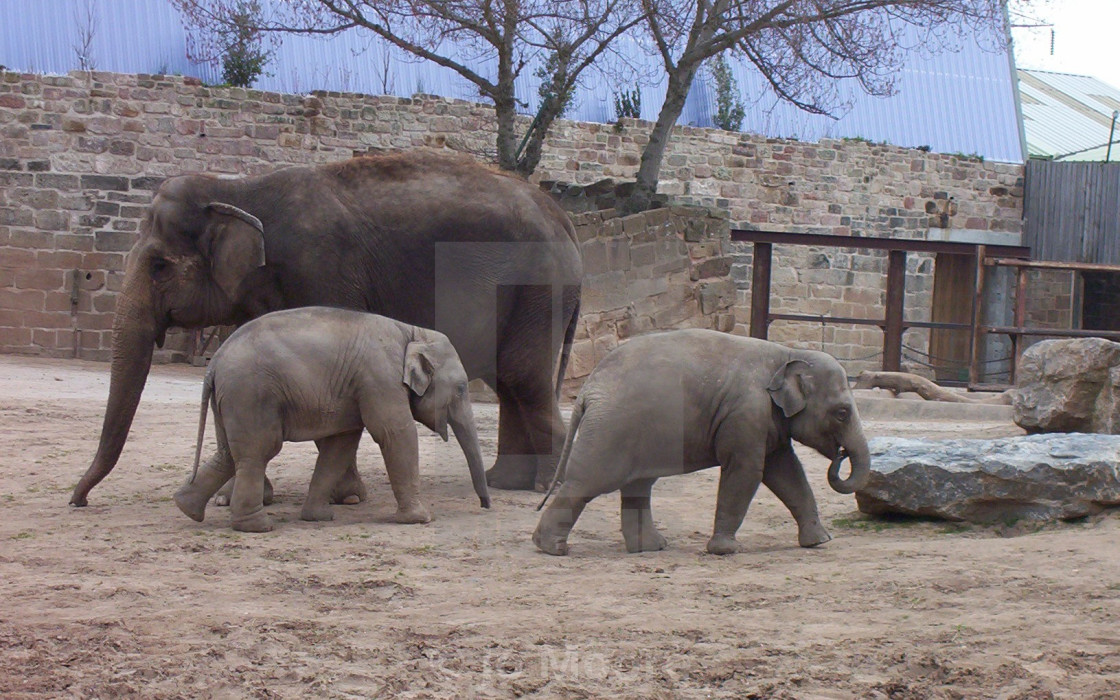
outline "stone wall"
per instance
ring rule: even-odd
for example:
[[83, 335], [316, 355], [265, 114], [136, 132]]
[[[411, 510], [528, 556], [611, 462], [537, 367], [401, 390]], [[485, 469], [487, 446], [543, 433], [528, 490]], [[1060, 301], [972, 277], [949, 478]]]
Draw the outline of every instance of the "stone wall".
[[731, 332], [734, 327], [735, 284], [729, 279], [729, 222], [725, 211], [696, 207], [674, 206], [619, 218], [614, 208], [573, 215], [584, 258], [585, 278], [581, 303], [581, 316], [574, 341], [566, 388], [570, 395], [608, 351], [633, 336], [657, 330], [684, 328], [709, 328]]
[[[336, 93], [288, 95], [235, 88], [212, 88], [183, 77], [94, 73], [46, 76], [0, 72], [0, 351], [105, 359], [108, 354], [112, 310], [127, 251], [136, 236], [144, 206], [161, 177], [201, 171], [233, 176], [263, 173], [286, 165], [334, 161], [376, 149], [426, 146], [482, 154], [493, 151], [493, 111], [485, 105], [425, 96], [408, 99]], [[855, 141], [794, 142], [686, 126], [676, 131], [667, 151], [660, 189], [678, 202], [729, 211], [728, 226], [779, 231], [924, 238], [929, 226], [1015, 232], [1021, 225], [1022, 167]], [[774, 310], [881, 318], [885, 258], [857, 249], [816, 250], [775, 246]], [[535, 179], [591, 184], [605, 177], [633, 178], [650, 124], [625, 119], [618, 125], [561, 122], [550, 138]], [[869, 355], [882, 347], [877, 329], [828, 327], [803, 324], [774, 324], [775, 339], [830, 350], [842, 358]], [[749, 312], [749, 249], [722, 243], [715, 269], [727, 267], [739, 290], [733, 312], [736, 332], [744, 332]], [[914, 256], [906, 303], [908, 319], [928, 318], [932, 285], [932, 261]], [[589, 281], [589, 294], [600, 294], [607, 280], [622, 280], [612, 257], [602, 279]], [[191, 334], [168, 337], [170, 353], [190, 348]], [[911, 333], [906, 345], [924, 349], [923, 334]], [[670, 280], [661, 300], [669, 303], [679, 291]], [[604, 238], [603, 247], [622, 247], [618, 233]], [[698, 249], [686, 240], [689, 261]]]

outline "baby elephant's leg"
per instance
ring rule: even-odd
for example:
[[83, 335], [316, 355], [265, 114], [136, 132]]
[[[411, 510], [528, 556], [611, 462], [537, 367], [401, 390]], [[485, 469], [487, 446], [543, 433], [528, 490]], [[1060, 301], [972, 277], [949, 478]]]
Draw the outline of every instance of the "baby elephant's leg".
[[339, 483], [353, 464], [356, 450], [362, 434], [362, 430], [358, 430], [321, 439], [316, 441], [319, 452], [315, 468], [300, 516], [302, 520], [315, 521], [328, 521], [333, 519], [331, 504], [333, 495]]
[[340, 478], [336, 483], [330, 497], [331, 504], [354, 505], [366, 501], [368, 497], [367, 490], [357, 470], [356, 455], [361, 433], [359, 430], [359, 439], [354, 440], [354, 445], [347, 455], [341, 456], [347, 461]]
[[800, 547], [813, 547], [829, 541], [831, 537], [821, 523], [817, 505], [803, 468], [793, 449], [789, 446], [769, 456], [764, 471], [763, 482], [783, 503], [793, 515], [798, 526]]
[[245, 532], [267, 532], [272, 530], [271, 520], [264, 510], [263, 493], [267, 461], [257, 456], [247, 456], [236, 460], [236, 476], [230, 505], [231, 511], [231, 525], [234, 530]]
[[621, 516], [622, 530], [628, 552], [632, 553], [661, 550], [666, 547], [667, 541], [657, 530], [653, 522], [650, 502], [651, 490], [657, 479], [640, 479], [623, 486], [621, 490]]
[[234, 473], [233, 460], [229, 452], [220, 449], [201, 465], [192, 480], [182, 486], [174, 495], [175, 502], [181, 511], [196, 521], [203, 522], [206, 505], [209, 500], [223, 485], [230, 481]]
[[419, 453], [417, 432], [410, 413], [406, 418], [399, 419], [395, 425], [382, 426], [362, 416], [371, 435], [379, 444], [385, 464], [387, 475], [397, 503], [397, 511], [394, 517], [398, 523], [415, 524], [431, 522], [431, 515], [421, 500], [419, 492]]
[[537, 527], [532, 536], [533, 543], [544, 552], [552, 555], [563, 556], [568, 554], [567, 538], [586, 505], [594, 497], [582, 495], [580, 485], [571, 481], [565, 481], [558, 490], [554, 498], [542, 514]]
[[[232, 475], [217, 492], [213, 499], [213, 504], [220, 507], [229, 506], [234, 488], [234, 478]], [[263, 499], [263, 504], [267, 506], [272, 504], [274, 500], [274, 494], [273, 487], [270, 480], [265, 475]], [[230, 467], [232, 474], [232, 462], [231, 460]], [[213, 459], [219, 457], [216, 453]]]

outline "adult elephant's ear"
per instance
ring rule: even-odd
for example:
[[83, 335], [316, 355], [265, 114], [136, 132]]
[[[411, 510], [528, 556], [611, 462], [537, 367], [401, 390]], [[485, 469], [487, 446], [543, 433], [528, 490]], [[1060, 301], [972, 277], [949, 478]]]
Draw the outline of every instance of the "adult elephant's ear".
[[785, 417], [789, 418], [801, 412], [806, 407], [807, 397], [811, 392], [811, 377], [808, 372], [812, 366], [808, 361], [797, 359], [790, 359], [773, 376], [767, 388], [773, 402], [782, 410]]
[[427, 390], [434, 376], [435, 370], [431, 347], [428, 343], [420, 341], [412, 341], [406, 347], [402, 382], [407, 385], [412, 392], [418, 396], [423, 396]]
[[238, 287], [244, 278], [255, 269], [266, 264], [262, 222], [258, 218], [239, 208], [224, 202], [212, 202], [206, 206], [209, 223], [199, 240], [199, 248], [209, 261], [212, 278], [230, 300], [236, 301]]

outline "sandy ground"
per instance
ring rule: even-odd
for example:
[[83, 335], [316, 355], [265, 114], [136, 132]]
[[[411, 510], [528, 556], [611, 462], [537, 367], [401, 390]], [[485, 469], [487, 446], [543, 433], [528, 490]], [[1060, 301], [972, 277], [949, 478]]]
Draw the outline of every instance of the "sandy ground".
[[[627, 556], [619, 530], [617, 497], [607, 496], [591, 504], [570, 538], [572, 556], [557, 559], [537, 552], [530, 541], [539, 494], [497, 491], [492, 511], [479, 510], [459, 449], [421, 428], [423, 488], [436, 519], [426, 526], [387, 523], [394, 505], [374, 443], [364, 440], [359, 460], [372, 497], [358, 506], [337, 507], [333, 523], [304, 523], [297, 517], [314, 458], [313, 444], [289, 444], [269, 469], [277, 491], [275, 532], [251, 535], [230, 531], [227, 510], [212, 507], [202, 525], [183, 517], [170, 500], [192, 461], [201, 369], [182, 366], [155, 368], [120, 463], [80, 510], [67, 506], [68, 495], [94, 453], [108, 384], [104, 364], [0, 357], [0, 697], [283, 697], [978, 698], [1120, 698], [1120, 513], [1046, 526], [969, 527], [946, 523], [872, 520], [856, 512], [854, 498], [833, 493], [825, 484], [826, 459], [801, 451], [834, 541], [814, 550], [799, 549], [792, 520], [772, 494], [761, 490], [740, 533], [741, 553], [721, 558], [703, 553], [713, 514], [717, 470], [660, 481], [654, 493], [654, 516], [670, 544], [664, 552]], [[869, 422], [869, 435], [1004, 436], [1019, 433], [1011, 423], [895, 422]], [[484, 453], [496, 450], [496, 406], [477, 404]]]

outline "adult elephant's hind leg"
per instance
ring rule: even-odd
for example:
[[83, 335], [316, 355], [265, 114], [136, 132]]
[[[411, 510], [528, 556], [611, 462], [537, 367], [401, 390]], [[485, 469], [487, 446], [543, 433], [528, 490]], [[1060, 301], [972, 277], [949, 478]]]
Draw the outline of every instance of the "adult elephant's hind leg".
[[536, 461], [531, 449], [531, 444], [528, 439], [528, 433], [522, 418], [520, 405], [512, 392], [500, 384], [497, 390], [499, 401], [499, 419], [498, 454], [494, 465], [485, 473], [489, 487], [510, 490], [530, 490], [534, 488], [536, 472]]
[[554, 307], [553, 295], [557, 290], [551, 285], [515, 286], [517, 317], [511, 320], [498, 351], [496, 388], [500, 403], [498, 459], [487, 473], [488, 483], [495, 488], [547, 490], [553, 478], [566, 431], [555, 396], [555, 367], [567, 325], [574, 313], [579, 288], [564, 287]]
[[631, 482], [621, 488], [621, 518], [622, 530], [628, 552], [633, 553], [651, 551], [658, 551], [666, 547], [667, 541], [657, 530], [653, 522], [651, 508], [651, 491], [656, 479], [639, 479]]

